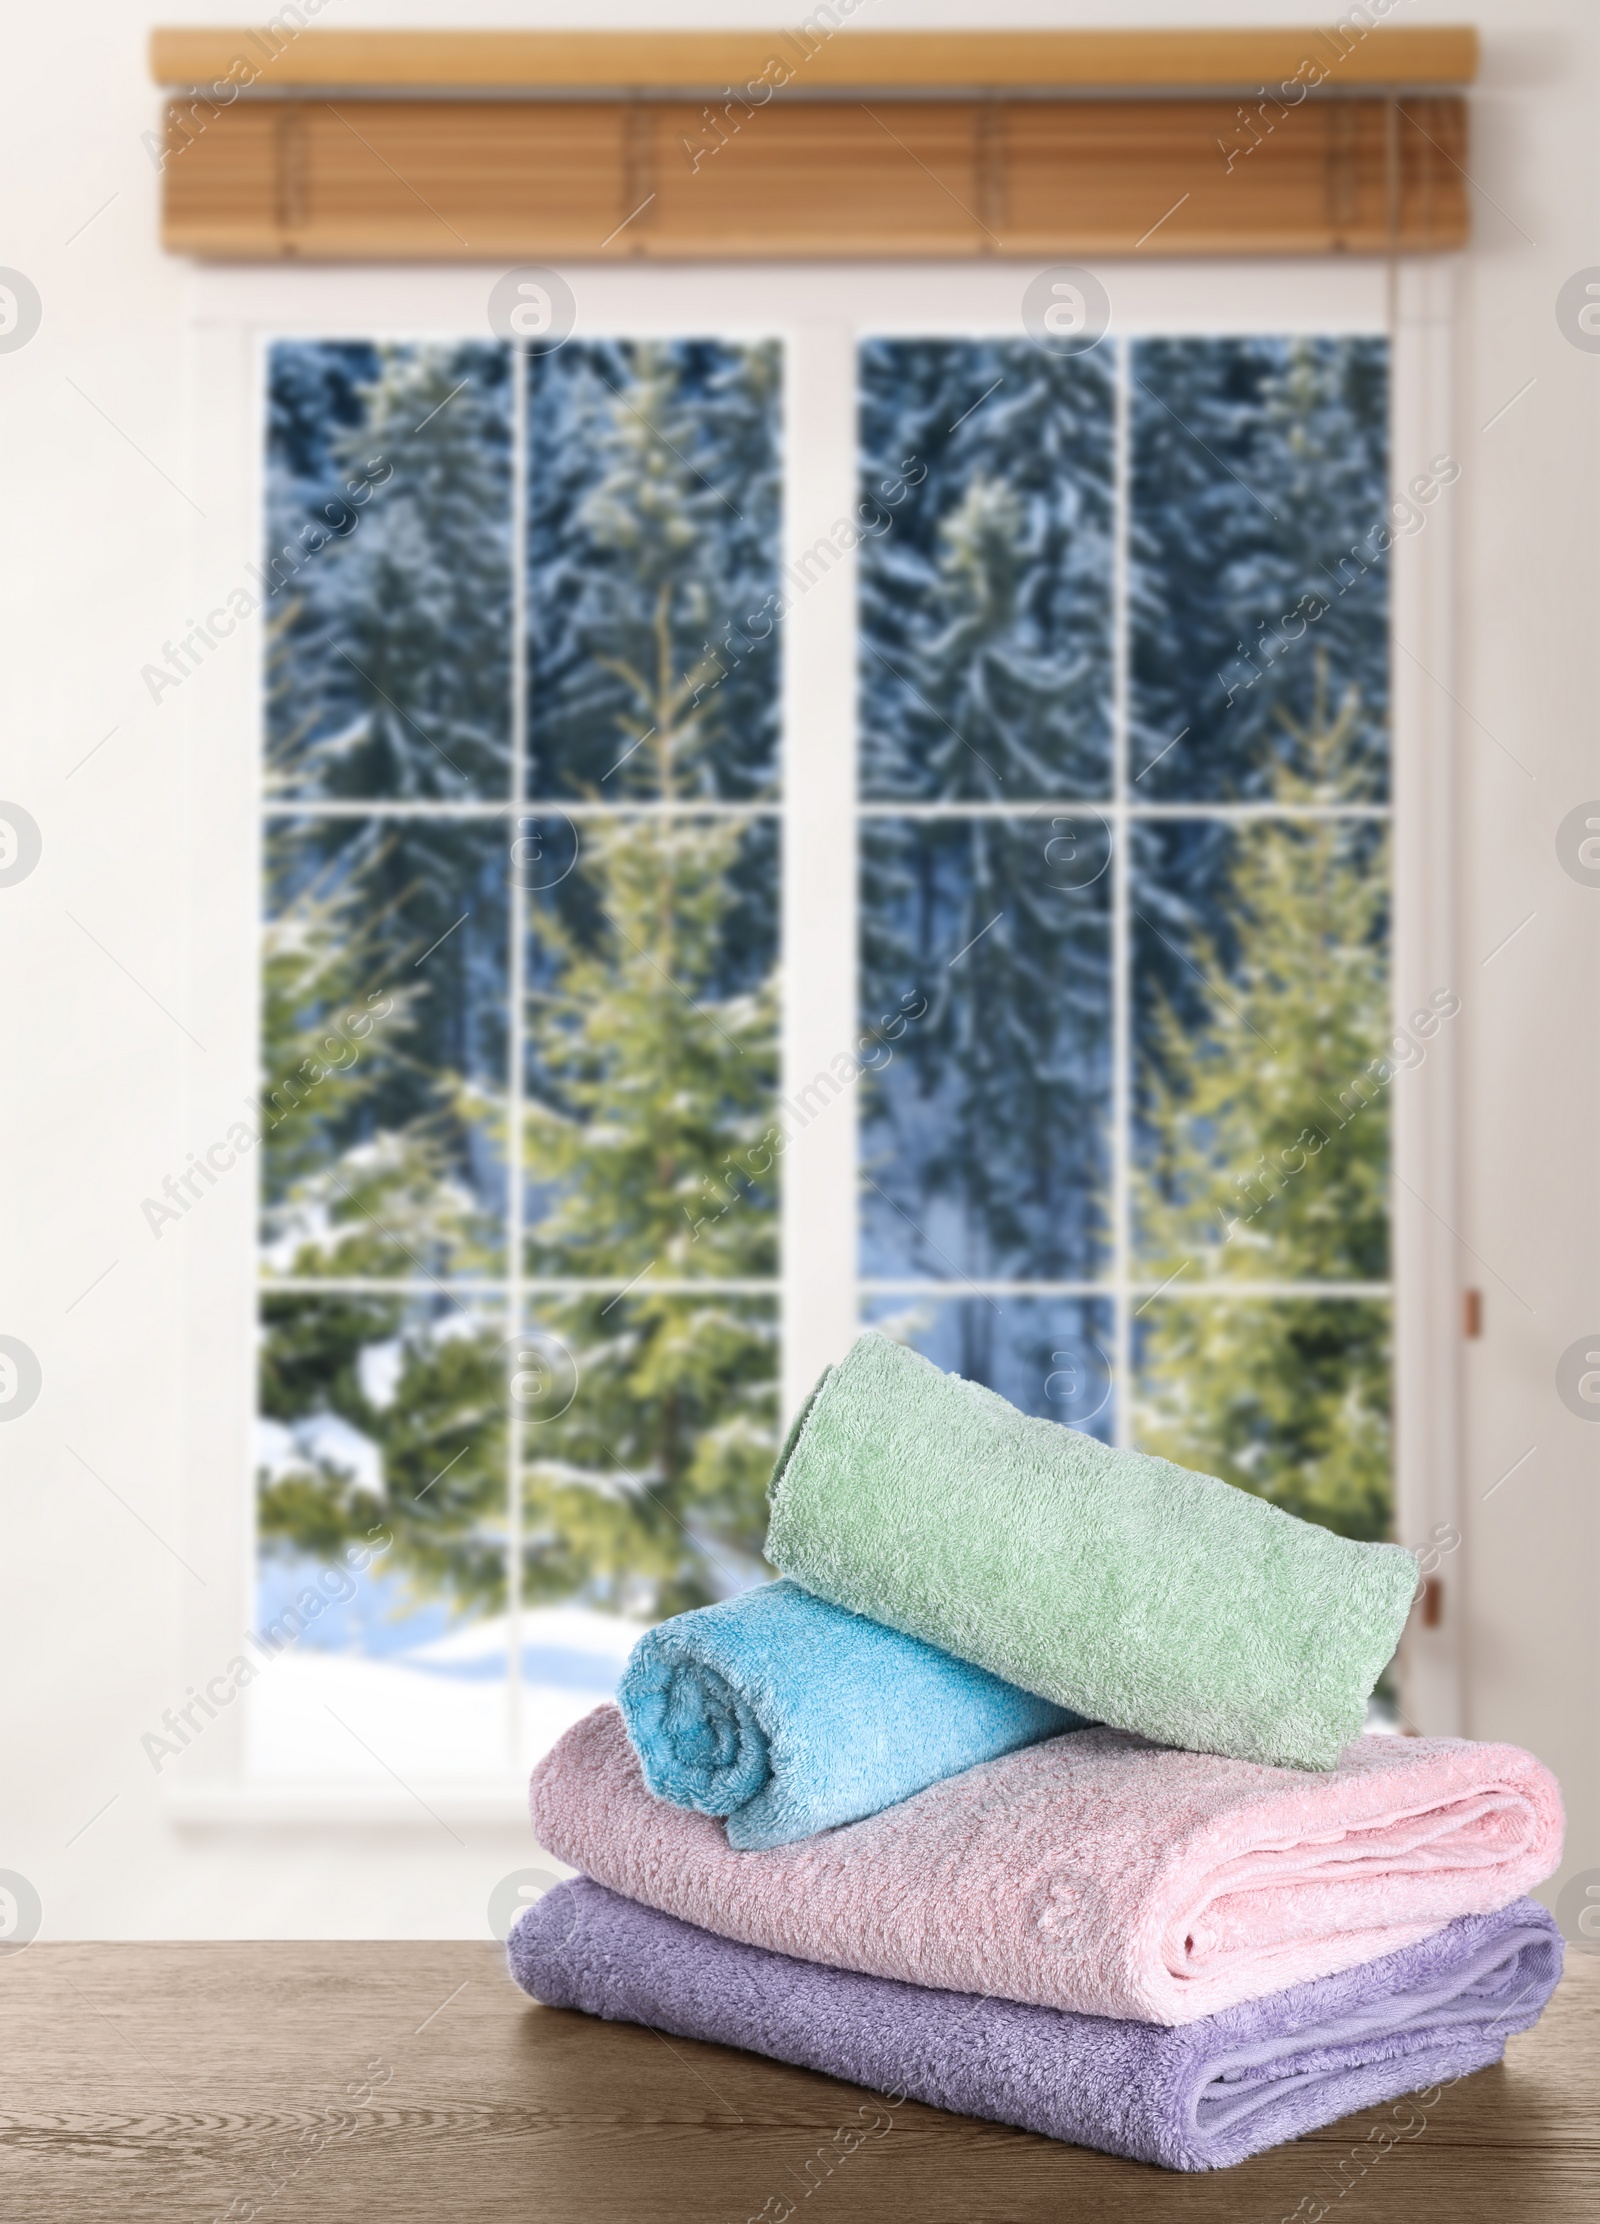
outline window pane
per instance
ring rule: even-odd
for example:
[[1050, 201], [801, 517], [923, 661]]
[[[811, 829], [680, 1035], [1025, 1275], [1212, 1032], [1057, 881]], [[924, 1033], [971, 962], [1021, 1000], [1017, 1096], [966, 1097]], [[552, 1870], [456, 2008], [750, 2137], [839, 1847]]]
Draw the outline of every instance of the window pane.
[[763, 1580], [767, 1482], [777, 1453], [777, 1306], [775, 1297], [688, 1298], [650, 1292], [646, 1283], [633, 1291], [538, 1297], [529, 1313], [529, 1357], [520, 1391], [523, 1452], [524, 1597], [531, 1607], [579, 1593], [596, 1608], [653, 1621]]
[[491, 1271], [501, 1258], [506, 1021], [506, 826], [502, 820], [359, 818], [274, 820], [267, 829], [263, 1023], [263, 1237], [271, 1267], [279, 1273], [400, 1276]]
[[1281, 770], [1299, 757], [1304, 732], [1338, 717], [1349, 729], [1321, 799], [1382, 799], [1387, 792], [1387, 549], [1392, 540], [1387, 489], [1387, 343], [1379, 337], [1349, 338], [1155, 339], [1134, 344], [1131, 357], [1132, 509], [1130, 524], [1130, 794], [1135, 800], [1246, 799], [1275, 794]]
[[294, 798], [495, 799], [507, 793], [511, 696], [510, 437], [508, 350], [490, 343], [397, 344], [281, 341], [269, 352], [268, 537], [263, 569], [268, 659], [268, 790]]
[[500, 1305], [367, 1294], [268, 1297], [261, 1304], [257, 1633], [271, 1660], [251, 1697], [252, 1763], [265, 1773], [385, 1778], [384, 1765], [430, 1773], [494, 1774], [505, 1765], [506, 1442], [506, 1315]]
[[572, 343], [528, 365], [528, 794], [542, 799], [581, 796], [618, 804], [637, 797], [748, 797], [776, 791], [779, 707], [778, 632], [780, 351], [776, 345], [687, 341]]
[[529, 1099], [523, 1118], [528, 1272], [541, 1276], [770, 1278], [777, 1273], [778, 1153], [773, 1144], [778, 1079], [777, 982], [778, 829], [772, 820], [622, 817], [582, 821], [578, 862], [557, 886], [533, 898], [527, 1030]]
[[1105, 827], [1088, 812], [1066, 833], [1063, 818], [868, 819], [862, 829], [863, 1031], [876, 1037], [861, 1088], [862, 1272], [866, 1278], [1076, 1279], [1096, 1271], [1107, 1253], [1110, 1084], [1109, 845]]
[[1113, 408], [1111, 366], [1100, 354], [1059, 361], [1022, 342], [881, 339], [862, 348], [861, 677], [863, 792], [868, 798], [1025, 800], [1043, 796], [1105, 795], [1110, 788]]
[[[572, 1724], [614, 1696], [632, 1648], [654, 1616], [639, 1619], [587, 1604], [582, 1593], [548, 1605], [523, 1606], [518, 1617], [521, 1670], [520, 1708], [521, 1728], [520, 1750], [512, 1765], [522, 1779]], [[504, 1636], [502, 1630], [493, 1670], [504, 1675]], [[464, 1665], [461, 1674], [478, 1672]]]
[[919, 1294], [869, 1296], [863, 1319], [931, 1359], [937, 1366], [994, 1390], [1022, 1410], [1110, 1441], [1115, 1427], [1114, 1340], [1113, 1308], [1109, 1300], [1062, 1298], [932, 1298]]
[[1222, 825], [1200, 821], [1147, 824], [1137, 829], [1132, 896], [1139, 1122], [1134, 1140], [1136, 1271], [1147, 1277], [1382, 1280], [1387, 1276], [1388, 1094], [1426, 1054], [1425, 1042], [1390, 1042], [1386, 833], [1380, 823], [1326, 819]]
[[1362, 1300], [1182, 1300], [1173, 1295], [1155, 1299], [1137, 1320], [1135, 1427], [1137, 1448], [1222, 1477], [1300, 1516], [1356, 1538], [1378, 1539], [1391, 1534], [1389, 1306]]

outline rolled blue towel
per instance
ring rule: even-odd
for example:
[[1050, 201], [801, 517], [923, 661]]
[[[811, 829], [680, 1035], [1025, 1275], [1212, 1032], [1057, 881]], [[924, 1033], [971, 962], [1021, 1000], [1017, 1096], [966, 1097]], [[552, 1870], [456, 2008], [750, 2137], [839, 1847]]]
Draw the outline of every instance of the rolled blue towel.
[[740, 1850], [772, 1848], [869, 1816], [965, 1769], [1062, 1731], [1084, 1727], [1084, 1718], [940, 1651], [781, 1580], [664, 1622], [638, 1640], [618, 1688], [617, 1700], [651, 1794], [681, 1807], [725, 1818], [728, 1842]]

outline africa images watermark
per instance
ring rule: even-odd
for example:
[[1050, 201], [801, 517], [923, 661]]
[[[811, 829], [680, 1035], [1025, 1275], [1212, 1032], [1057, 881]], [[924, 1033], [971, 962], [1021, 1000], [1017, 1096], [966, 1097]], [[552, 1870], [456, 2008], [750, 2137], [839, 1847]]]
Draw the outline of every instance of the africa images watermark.
[[[904, 2106], [909, 2094], [898, 2086], [875, 2101], [861, 2104], [855, 2112], [859, 2122], [846, 2122], [808, 2158], [803, 2170], [790, 2168], [788, 2172], [803, 2188], [802, 2199], [809, 2198], [833, 2174], [834, 2168], [860, 2150], [866, 2138], [885, 2139], [893, 2128], [895, 2110]], [[770, 2196], [760, 2209], [748, 2219], [748, 2224], [784, 2224], [796, 2214], [798, 2204], [784, 2192]]]
[[393, 1544], [393, 1535], [379, 1523], [367, 1532], [367, 1542], [347, 1546], [342, 1562], [323, 1566], [314, 1583], [305, 1583], [292, 1603], [263, 1625], [259, 1633], [246, 1631], [242, 1644], [253, 1648], [260, 1660], [252, 1660], [242, 1649], [198, 1690], [190, 1684], [186, 1701], [164, 1712], [160, 1729], [143, 1733], [140, 1747], [158, 1775], [168, 1759], [180, 1757], [280, 1654], [291, 1648], [331, 1605], [347, 1604], [358, 1594], [358, 1578]]
[[[360, 2128], [359, 2120], [331, 2102], [324, 2102], [309, 2124], [304, 2125], [294, 2143], [257, 2159], [254, 2166], [262, 2172], [267, 2189], [264, 2202], [271, 2203], [296, 2180], [311, 2160], [337, 2142], [350, 2139]], [[360, 2108], [366, 2108], [395, 2075], [395, 2067], [382, 2056], [369, 2057], [362, 2077], [345, 2081], [345, 2094]], [[215, 2213], [210, 2224], [250, 2224], [262, 2214], [262, 2196], [235, 2195], [226, 2209]]]
[[[927, 1015], [930, 1000], [918, 991], [903, 992], [897, 1012], [882, 1015], [876, 1028], [861, 1032], [853, 1049], [839, 1052], [792, 1096], [779, 1099], [779, 1112], [803, 1130], [866, 1073], [883, 1071], [892, 1061], [895, 1052], [888, 1046], [903, 1035], [908, 1024]], [[698, 1241], [702, 1229], [719, 1221], [742, 1196], [751, 1196], [793, 1138], [781, 1125], [768, 1127], [756, 1143], [726, 1157], [723, 1164], [733, 1171], [706, 1181], [702, 1186], [704, 1197], [721, 1208], [697, 1216], [687, 1204], [682, 1208], [691, 1228], [690, 1242]], [[741, 1175], [748, 1186], [742, 1193], [738, 1186]], [[872, 1044], [884, 1055], [871, 1055]]]
[[[1447, 2092], [1477, 2071], [1475, 2066], [1394, 2101], [1376, 2124], [1334, 2164], [1320, 2163], [1322, 2173], [1335, 2189], [1331, 2195], [1321, 2191], [1304, 2196], [1293, 2210], [1282, 2215], [1281, 2224], [1321, 2224], [1335, 2206], [1359, 2185], [1369, 2171], [1399, 2144], [1419, 2139], [1427, 2129], [1429, 2114], [1437, 2110]], [[1531, 1987], [1525, 1987], [1495, 2021], [1508, 2023]]]
[[[1319, 565], [1342, 598], [1370, 568], [1365, 556], [1374, 564], [1387, 555], [1400, 533], [1410, 537], [1424, 528], [1427, 510], [1416, 505], [1432, 505], [1442, 488], [1453, 485], [1461, 476], [1461, 465], [1447, 453], [1431, 459], [1426, 472], [1413, 476], [1406, 493], [1391, 504], [1388, 514], [1338, 558], [1337, 569]], [[1277, 622], [1278, 632], [1267, 619], [1257, 620], [1258, 639], [1250, 648], [1267, 671], [1282, 663], [1294, 646], [1334, 605], [1317, 590], [1308, 590]], [[1264, 674], [1240, 640], [1234, 668], [1241, 663], [1252, 676], [1231, 680], [1220, 670], [1216, 676], [1225, 696], [1225, 707], [1231, 708], [1237, 695], [1250, 690]], [[1277, 653], [1267, 651], [1270, 642]]]
[[[1236, 110], [1237, 120], [1251, 136], [1245, 142], [1229, 148], [1218, 138], [1218, 151], [1225, 159], [1226, 172], [1231, 175], [1236, 161], [1254, 152], [1275, 129], [1277, 124], [1266, 117], [1267, 105], [1273, 105], [1283, 117], [1297, 109], [1311, 93], [1330, 78], [1377, 24], [1390, 16], [1400, 0], [1358, 0], [1331, 26], [1310, 31], [1307, 35], [1321, 37], [1333, 51], [1333, 60], [1326, 65], [1308, 54], [1292, 77], [1280, 82], [1277, 96], [1268, 92], [1264, 84], [1258, 88], [1257, 105], [1254, 119], [1243, 106]], [[1267, 126], [1264, 133], [1256, 129], [1256, 117]]]
[[[155, 1240], [160, 1240], [166, 1223], [176, 1223], [235, 1165], [305, 1103], [311, 1092], [333, 1072], [347, 1072], [360, 1057], [359, 1044], [394, 1008], [394, 998], [380, 991], [368, 995], [365, 1008], [346, 1013], [340, 1025], [321, 1039], [325, 1057], [312, 1056], [301, 1061], [294, 1074], [284, 1078], [262, 1100], [244, 1099], [251, 1119], [237, 1121], [202, 1154], [190, 1153], [185, 1169], [164, 1179], [159, 1197], [144, 1197], [140, 1207]], [[348, 1055], [333, 1055], [335, 1045]]]
[[779, 587], [768, 593], [757, 610], [738, 623], [729, 622], [718, 640], [703, 643], [702, 660], [687, 676], [696, 689], [688, 707], [692, 709], [719, 686], [743, 660], [732, 645], [736, 634], [745, 655], [766, 642], [796, 603], [864, 541], [883, 537], [895, 523], [892, 513], [910, 489], [926, 480], [928, 467], [913, 454], [901, 461], [895, 477], [882, 479], [875, 494], [861, 497], [850, 516], [841, 518], [782, 568]]
[[206, 90], [196, 87], [184, 108], [174, 101], [167, 111], [167, 136], [147, 130], [139, 139], [152, 165], [160, 173], [169, 160], [185, 151], [218, 115], [258, 82], [269, 65], [277, 60], [307, 23], [321, 13], [329, 0], [298, 0], [298, 4], [286, 5], [259, 27], [239, 33], [258, 50], [261, 60], [241, 52], [233, 58], [226, 73]]
[[1438, 1035], [1444, 1022], [1462, 1010], [1462, 999], [1452, 990], [1435, 990], [1424, 1008], [1412, 1013], [1409, 1024], [1419, 1042], [1403, 1028], [1395, 1029], [1384, 1055], [1374, 1059], [1339, 1092], [1334, 1105], [1323, 1098], [1318, 1101], [1331, 1116], [1325, 1128], [1314, 1126], [1303, 1128], [1294, 1143], [1278, 1151], [1276, 1164], [1269, 1164], [1265, 1153], [1259, 1154], [1254, 1169], [1234, 1177], [1240, 1205], [1250, 1202], [1251, 1210], [1230, 1213], [1226, 1205], [1216, 1206], [1224, 1244], [1270, 1206], [1340, 1132], [1372, 1105], [1400, 1071], [1414, 1070], [1426, 1060], [1426, 1044]]
[[393, 476], [394, 464], [379, 454], [363, 464], [363, 478], [346, 480], [344, 493], [323, 505], [321, 516], [312, 518], [263, 566], [246, 563], [243, 569], [253, 585], [237, 584], [217, 608], [207, 612], [204, 621], [188, 620], [189, 630], [176, 645], [170, 639], [162, 644], [163, 664], [146, 662], [140, 673], [152, 701], [159, 707], [166, 693], [175, 690], [201, 668], [203, 658], [280, 592], [303, 563], [337, 540], [347, 540], [359, 524], [359, 509]]
[[826, 0], [792, 30], [781, 30], [774, 36], [787, 42], [798, 58], [792, 62], [775, 52], [769, 56], [759, 74], [746, 81], [741, 93], [729, 85], [724, 88], [721, 117], [708, 105], [701, 110], [700, 129], [708, 138], [693, 143], [684, 135], [679, 142], [692, 173], [698, 173], [702, 162], [720, 151], [743, 126], [733, 112], [737, 105], [748, 119], [769, 103], [775, 92], [790, 84], [804, 67], [826, 44], [840, 27], [864, 5], [866, 0]]

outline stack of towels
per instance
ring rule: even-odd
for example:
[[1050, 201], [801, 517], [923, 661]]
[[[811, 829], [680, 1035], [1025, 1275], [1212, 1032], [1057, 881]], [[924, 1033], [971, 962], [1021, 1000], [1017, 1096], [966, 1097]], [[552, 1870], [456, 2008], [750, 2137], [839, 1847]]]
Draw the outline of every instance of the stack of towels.
[[583, 1874], [544, 1896], [510, 1934], [511, 1974], [539, 2001], [756, 2051], [866, 2086], [1179, 2170], [1224, 2166], [1358, 2109], [1451, 2080], [1500, 2058], [1507, 2036], [1536, 2020], [1561, 1973], [1557, 1927], [1527, 1892], [1559, 1867], [1563, 1815], [1555, 1779], [1533, 1756], [1509, 1745], [1361, 1734], [1367, 1697], [1400, 1637], [1417, 1581], [1404, 1548], [1347, 1541], [1221, 1482], [1039, 1420], [871, 1332], [815, 1388], [772, 1479], [768, 1557], [785, 1578], [654, 1628], [636, 1646], [617, 1697], [571, 1728], [534, 1772], [530, 1808], [540, 1844]]

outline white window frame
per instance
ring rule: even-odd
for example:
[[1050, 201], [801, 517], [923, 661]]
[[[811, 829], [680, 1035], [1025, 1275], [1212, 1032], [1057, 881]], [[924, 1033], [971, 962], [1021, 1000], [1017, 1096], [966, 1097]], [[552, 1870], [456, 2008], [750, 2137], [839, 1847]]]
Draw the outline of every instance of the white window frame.
[[[824, 536], [857, 502], [857, 346], [867, 336], [1018, 337], [1027, 265], [968, 261], [946, 265], [593, 266], [566, 270], [579, 305], [578, 336], [777, 336], [784, 344], [784, 560]], [[262, 549], [264, 343], [268, 338], [485, 337], [491, 270], [423, 267], [320, 269], [197, 269], [190, 282], [192, 481], [204, 494], [193, 546], [193, 610], [203, 612], [243, 579]], [[793, 604], [784, 624], [783, 1093], [825, 1068], [857, 1037], [857, 787], [854, 557], [848, 555]], [[1113, 304], [1112, 335], [1388, 332], [1391, 340], [1391, 478], [1396, 490], [1449, 449], [1454, 262], [1342, 259], [1098, 264]], [[212, 1574], [189, 1600], [182, 1659], [197, 1688], [238, 1654], [253, 1617], [256, 1195], [250, 1171], [220, 1183], [178, 1230], [186, 1276], [186, 1553]], [[190, 891], [195, 1009], [207, 1014], [207, 1058], [192, 1087], [186, 1126], [196, 1152], [226, 1131], [256, 1087], [260, 894], [262, 637], [254, 619], [184, 689], [193, 770], [185, 785], [193, 833]], [[1457, 1516], [1457, 1290], [1454, 1232], [1453, 1031], [1447, 1026], [1392, 1090], [1396, 1533], [1414, 1544]], [[1416, 536], [1397, 536], [1391, 561], [1393, 1001], [1400, 1018], [1455, 981], [1452, 904], [1450, 492], [1445, 492]], [[785, 1153], [782, 1216], [783, 1405], [786, 1417], [858, 1332], [856, 1110], [851, 1092], [796, 1134]], [[244, 1780], [241, 1707], [215, 1721], [169, 1782], [173, 1812], [194, 1821], [366, 1816], [433, 1826], [415, 1798], [456, 1819], [502, 1819], [523, 1801], [515, 1777], [383, 1789]], [[1460, 1727], [1460, 1667], [1453, 1617], [1407, 1638], [1401, 1706], [1408, 1720], [1436, 1733]], [[1126, 988], [1118, 983], [1117, 1090], [1127, 1087]], [[1126, 797], [1102, 808], [1120, 835]], [[1118, 1349], [1119, 1400], [1126, 1408], [1126, 1349]], [[1118, 1275], [1129, 1276], [1120, 1211]]]

